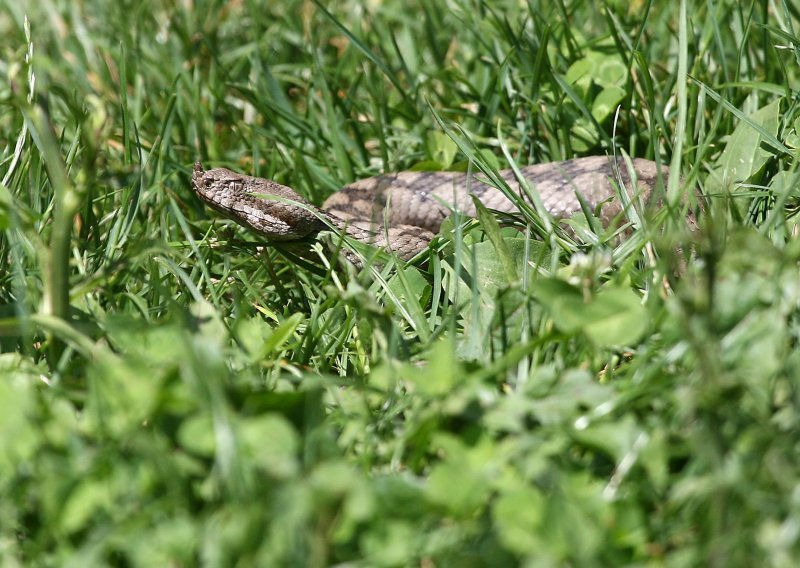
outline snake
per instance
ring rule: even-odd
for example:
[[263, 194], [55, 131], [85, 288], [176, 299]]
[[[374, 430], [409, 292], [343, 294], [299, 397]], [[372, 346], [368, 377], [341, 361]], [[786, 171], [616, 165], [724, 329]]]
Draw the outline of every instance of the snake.
[[[389, 250], [405, 261], [427, 249], [443, 220], [456, 209], [466, 216], [476, 217], [475, 197], [488, 209], [511, 214], [520, 212], [516, 203], [487, 179], [461, 172], [435, 171], [404, 171], [379, 175], [350, 183], [334, 193], [319, 208], [303, 198], [293, 189], [268, 179], [241, 174], [225, 168], [204, 169], [200, 162], [195, 162], [192, 175], [192, 190], [211, 208], [272, 242], [294, 241], [314, 237], [322, 231], [333, 228], [358, 241]], [[588, 205], [606, 227], [619, 218], [624, 209], [619, 197], [620, 190], [639, 197], [646, 204], [651, 201], [659, 176], [659, 168], [654, 161], [638, 158], [630, 160], [631, 168], [621, 157], [589, 156], [569, 160], [536, 164], [497, 172], [510, 189], [529, 202], [528, 193], [521, 187], [519, 176], [536, 192], [545, 211], [557, 221], [570, 218]], [[668, 180], [669, 168], [661, 166], [663, 184]]]

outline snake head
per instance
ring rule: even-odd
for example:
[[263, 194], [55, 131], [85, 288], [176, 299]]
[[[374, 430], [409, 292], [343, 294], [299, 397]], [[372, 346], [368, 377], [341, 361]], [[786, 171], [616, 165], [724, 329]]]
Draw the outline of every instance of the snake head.
[[324, 225], [319, 216], [319, 212], [290, 188], [267, 179], [243, 175], [224, 168], [204, 170], [200, 162], [195, 162], [192, 175], [192, 188], [199, 197], [214, 209], [225, 216], [273, 241], [288, 241], [301, 239], [321, 229]]

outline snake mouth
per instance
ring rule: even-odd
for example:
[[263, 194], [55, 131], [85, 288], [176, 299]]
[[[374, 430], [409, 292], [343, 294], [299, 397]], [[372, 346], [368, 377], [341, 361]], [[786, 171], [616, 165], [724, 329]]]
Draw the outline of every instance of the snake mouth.
[[202, 182], [205, 171], [200, 161], [196, 161], [193, 165], [192, 182], [194, 186], [198, 186]]
[[227, 205], [224, 201], [219, 198], [217, 189], [218, 181], [213, 174], [214, 170], [205, 170], [199, 161], [194, 163], [191, 181], [194, 193], [205, 203], [214, 210], [226, 217], [241, 222], [236, 213], [236, 209]]
[[209, 198], [206, 191], [207, 187], [205, 176], [205, 171], [201, 163], [199, 161], [194, 163], [192, 175], [191, 179], [193, 191], [207, 203], [213, 207], [214, 203]]
[[212, 206], [218, 205], [213, 196], [213, 189], [217, 180], [213, 174], [214, 170], [205, 170], [199, 161], [194, 163], [191, 181], [194, 192], [200, 196], [204, 201]]
[[194, 163], [191, 181], [193, 190], [200, 199], [216, 211], [225, 215], [229, 215], [231, 211], [228, 211], [209, 195], [208, 188], [210, 184], [213, 180], [205, 176], [206, 171], [199, 161]]

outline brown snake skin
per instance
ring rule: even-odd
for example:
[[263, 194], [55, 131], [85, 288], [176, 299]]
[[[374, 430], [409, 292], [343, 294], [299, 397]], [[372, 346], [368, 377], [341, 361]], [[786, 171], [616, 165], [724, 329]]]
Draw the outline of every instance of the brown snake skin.
[[[470, 194], [475, 195], [487, 208], [510, 213], [518, 212], [517, 207], [499, 190], [463, 173], [449, 172], [403, 172], [381, 175], [349, 184], [327, 199], [321, 208], [311, 205], [290, 188], [269, 180], [240, 174], [224, 168], [205, 170], [199, 162], [194, 165], [192, 187], [199, 197], [217, 211], [273, 241], [289, 241], [304, 238], [332, 226], [363, 242], [390, 249], [403, 259], [410, 259], [426, 248], [443, 220], [455, 206], [465, 215], [474, 216], [476, 212]], [[582, 210], [575, 193], [579, 192], [593, 210], [602, 204], [600, 218], [606, 225], [622, 211], [612, 180], [620, 181], [629, 196], [639, 195], [647, 204], [657, 180], [656, 164], [650, 160], [634, 159], [633, 164], [638, 186], [634, 191], [626, 164], [618, 158], [618, 168], [614, 168], [613, 159], [601, 155], [524, 167], [520, 169], [531, 188], [537, 191], [546, 210], [556, 219], [565, 219]], [[520, 189], [512, 170], [502, 170], [498, 173], [516, 193]], [[668, 170], [665, 166], [663, 170], [665, 183]]]

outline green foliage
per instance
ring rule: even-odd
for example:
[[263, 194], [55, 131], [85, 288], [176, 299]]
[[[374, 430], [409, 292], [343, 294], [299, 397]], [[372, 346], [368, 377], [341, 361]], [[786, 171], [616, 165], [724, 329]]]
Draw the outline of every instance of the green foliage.
[[[697, 565], [791, 567], [800, 560], [800, 415], [798, 188], [798, 16], [792, 3], [692, 2], [530, 2], [453, 0], [448, 2], [194, 2], [65, 0], [0, 4], [0, 202], [0, 565], [418, 566]], [[610, 152], [671, 163], [682, 175], [671, 177], [661, 207], [645, 210], [630, 188], [618, 188], [627, 209], [615, 226], [603, 229], [589, 207], [563, 225], [554, 222], [528, 187], [517, 216], [501, 218], [482, 208], [476, 221], [450, 216], [426, 257], [404, 266], [380, 254], [361, 271], [336, 259], [337, 235], [299, 249], [270, 246], [207, 211], [188, 189], [191, 164], [197, 159], [278, 180], [316, 202], [353, 179], [403, 169], [467, 171], [498, 183], [496, 168]], [[696, 231], [686, 226], [687, 209], [700, 195]]]

